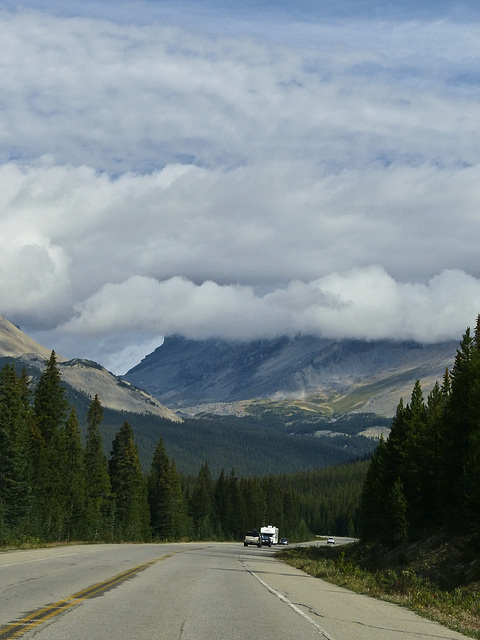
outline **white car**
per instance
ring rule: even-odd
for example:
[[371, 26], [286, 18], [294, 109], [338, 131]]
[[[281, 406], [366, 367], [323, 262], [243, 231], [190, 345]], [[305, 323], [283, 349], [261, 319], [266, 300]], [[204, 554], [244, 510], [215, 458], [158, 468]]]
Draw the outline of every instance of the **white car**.
[[329, 537], [327, 540], [327, 544], [335, 544], [335, 539], [333, 537]]

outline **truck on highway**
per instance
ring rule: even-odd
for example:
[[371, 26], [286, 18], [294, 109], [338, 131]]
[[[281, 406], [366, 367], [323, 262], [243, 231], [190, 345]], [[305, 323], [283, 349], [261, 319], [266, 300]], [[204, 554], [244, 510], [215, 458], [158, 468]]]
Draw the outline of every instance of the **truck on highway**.
[[261, 527], [260, 531], [261, 535], [268, 536], [271, 540], [271, 544], [278, 544], [279, 540], [279, 529], [272, 525], [268, 525], [270, 526], [265, 526]]

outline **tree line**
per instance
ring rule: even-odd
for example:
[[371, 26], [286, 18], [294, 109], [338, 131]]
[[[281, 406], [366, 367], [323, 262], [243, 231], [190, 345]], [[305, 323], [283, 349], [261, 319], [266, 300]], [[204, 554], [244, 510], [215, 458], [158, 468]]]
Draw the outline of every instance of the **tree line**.
[[161, 436], [155, 449], [150, 469], [143, 473], [132, 427], [126, 420], [112, 439], [109, 457], [105, 452], [102, 432], [103, 408], [97, 394], [91, 402], [86, 417], [86, 432], [84, 438], [74, 407], [69, 405], [57, 364], [56, 355], [53, 351], [35, 388], [30, 388], [30, 378], [24, 370], [18, 375], [13, 364], [6, 364], [0, 372], [0, 545], [30, 540], [47, 541], [135, 541], [196, 539], [241, 540], [246, 529], [268, 524], [279, 526], [283, 535], [299, 540], [310, 538], [314, 532], [353, 535], [357, 526], [359, 497], [367, 462], [341, 466], [337, 468], [279, 476], [251, 477], [237, 476], [233, 468], [228, 474], [224, 470], [214, 479], [206, 461], [196, 475], [181, 475], [176, 468], [175, 461], [168, 456]]
[[364, 539], [378, 540], [388, 545], [395, 545], [406, 540], [418, 539], [435, 530], [451, 530], [464, 534], [480, 534], [480, 318], [479, 314], [473, 336], [469, 327], [462, 338], [451, 371], [447, 368], [441, 384], [437, 382], [425, 400], [419, 380], [415, 383], [409, 403], [399, 402], [388, 440], [381, 441], [372, 458], [365, 479], [361, 497], [360, 518], [360, 531]]

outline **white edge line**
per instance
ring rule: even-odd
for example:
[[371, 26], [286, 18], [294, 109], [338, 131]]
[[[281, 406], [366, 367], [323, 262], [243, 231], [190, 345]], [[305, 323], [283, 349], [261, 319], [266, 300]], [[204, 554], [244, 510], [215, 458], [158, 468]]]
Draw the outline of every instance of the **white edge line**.
[[334, 638], [328, 634], [325, 630], [287, 598], [273, 588], [264, 581], [255, 573], [251, 570], [242, 562], [244, 568], [266, 588], [270, 592], [284, 602], [289, 606], [298, 614], [308, 621], [312, 625], [328, 640], [334, 640]]

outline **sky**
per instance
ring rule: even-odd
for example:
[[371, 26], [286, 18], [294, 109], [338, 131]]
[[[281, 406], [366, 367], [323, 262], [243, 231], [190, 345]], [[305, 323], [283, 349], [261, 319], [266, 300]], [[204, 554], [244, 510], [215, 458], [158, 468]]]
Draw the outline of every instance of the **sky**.
[[0, 313], [44, 346], [61, 355], [95, 360], [117, 375], [123, 374], [170, 336], [243, 340], [305, 334], [334, 338], [413, 340], [426, 343], [460, 339], [467, 326], [474, 327], [480, 306], [480, 4], [477, 0], [395, 0], [299, 0], [295, 1], [163, 0], [3, 0], [0, 12]]

